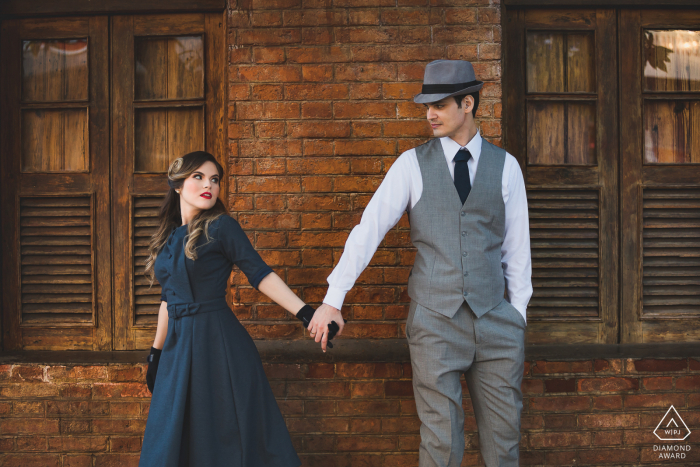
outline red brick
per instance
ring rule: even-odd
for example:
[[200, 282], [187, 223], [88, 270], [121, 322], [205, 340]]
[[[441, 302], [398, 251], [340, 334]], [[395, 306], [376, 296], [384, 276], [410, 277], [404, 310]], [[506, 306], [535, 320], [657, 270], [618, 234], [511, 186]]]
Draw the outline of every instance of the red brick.
[[616, 395], [614, 396], [597, 396], [593, 398], [593, 409], [598, 410], [622, 410], [622, 397]]
[[586, 396], [569, 396], [565, 397], [530, 397], [530, 409], [535, 411], [556, 412], [579, 412], [584, 411], [590, 408], [591, 402], [590, 398]]
[[301, 81], [302, 77], [301, 68], [297, 65], [248, 65], [244, 66], [231, 67], [231, 77], [240, 81], [261, 82], [296, 82]]
[[348, 7], [352, 8], [359, 7], [391, 7], [395, 6], [395, 0], [334, 0], [333, 4], [336, 7]]
[[254, 59], [255, 63], [264, 64], [270, 64], [283, 63], [285, 60], [285, 52], [283, 48], [279, 47], [257, 47], [253, 49]]
[[676, 378], [675, 386], [677, 390], [684, 391], [692, 391], [694, 392], [700, 390], [700, 376], [685, 376]]
[[341, 25], [345, 24], [345, 16], [343, 11], [337, 10], [288, 10], [283, 13], [284, 23], [285, 26], [322, 26]]
[[340, 156], [355, 155], [377, 156], [382, 155], [392, 155], [396, 153], [395, 141], [383, 139], [354, 139], [352, 140], [341, 140], [336, 142], [335, 147], [335, 154]]
[[[400, 29], [400, 42], [403, 44], [424, 44], [431, 41], [431, 28], [426, 26], [424, 27], [405, 27]], [[422, 47], [421, 49], [422, 53], [416, 54], [416, 59], [422, 60], [434, 58], [438, 56], [441, 58], [444, 56], [444, 51], [442, 54], [438, 53], [439, 47]]]
[[[11, 375], [10, 380], [15, 382], [32, 381], [40, 382], [44, 380], [44, 367], [37, 365], [14, 365], [11, 370]], [[48, 367], [47, 371], [51, 371], [55, 372], [58, 371], [62, 373], [66, 371], [64, 367]], [[52, 376], [48, 376], [50, 380]]]
[[667, 377], [656, 377], [642, 378], [642, 383], [645, 389], [648, 390], [658, 391], [659, 390], [673, 390], [673, 378], [669, 376]]
[[575, 379], [548, 379], [544, 381], [546, 393], [555, 392], [575, 392], [577, 391]]
[[[477, 26], [435, 26], [433, 32], [433, 41], [437, 44], [453, 44], [467, 42], [493, 42], [493, 32], [491, 27]], [[477, 72], [477, 78], [481, 78]]]
[[636, 360], [628, 359], [628, 371], [647, 372], [662, 372], [685, 371], [687, 368], [687, 359], [670, 359], [666, 360], [662, 359], [644, 359]]
[[396, 79], [397, 73], [396, 66], [391, 64], [368, 64], [360, 65], [354, 64], [352, 65], [335, 65], [336, 77], [337, 81], [392, 81]]
[[6, 418], [4, 419], [0, 419], [0, 432], [5, 435], [14, 434], [31, 433], [40, 434], [59, 433], [59, 421], [56, 419], [30, 418]]
[[594, 450], [583, 450], [579, 451], [579, 458], [584, 465], [589, 464], [595, 465], [610, 464], [619, 464], [628, 465], [638, 462], [639, 458], [639, 451], [636, 449], [604, 449], [598, 448]]
[[347, 400], [338, 406], [338, 415], [352, 415], [367, 414], [374, 415], [399, 414], [399, 401], [395, 400], [360, 401]]
[[657, 408], [668, 407], [671, 405], [678, 407], [684, 406], [685, 402], [685, 395], [681, 394], [647, 394], [639, 395], [631, 394], [624, 396], [624, 402], [625, 408]]
[[529, 440], [530, 446], [536, 448], [557, 447], [580, 446], [589, 446], [591, 443], [591, 433], [569, 432], [547, 432], [545, 433], [529, 433]]
[[291, 63], [300, 63], [304, 64], [311, 63], [339, 63], [352, 61], [352, 55], [348, 47], [330, 46], [332, 47], [296, 47], [287, 49], [287, 60]]
[[368, 382], [356, 382], [351, 384], [351, 398], [384, 398], [384, 384], [379, 381], [370, 381]]
[[301, 32], [299, 29], [285, 28], [266, 28], [264, 29], [243, 29], [237, 31], [239, 44], [259, 46], [262, 45], [281, 45], [301, 43]]
[[285, 9], [293, 8], [301, 6], [301, 0], [250, 0], [250, 8], [257, 10], [263, 10], [268, 9], [272, 10]]
[[639, 416], [636, 414], [581, 414], [578, 418], [578, 423], [580, 427], [595, 428], [610, 428], [631, 427], [635, 427], [639, 426]]
[[574, 414], [568, 414], [562, 415], [556, 414], [558, 415], [545, 415], [543, 421], [545, 428], [550, 429], [555, 429], [555, 431], [561, 431], [558, 429], [565, 428], [577, 428], [577, 416]]
[[580, 373], [592, 371], [592, 361], [554, 362], [544, 361], [536, 361], [532, 369], [533, 374], [547, 374], [570, 373]]
[[578, 390], [584, 392], [613, 392], [634, 390], [635, 391], [639, 389], [639, 380], [632, 378], [620, 378], [611, 377], [607, 378], [586, 378], [578, 380]]
[[289, 123], [289, 135], [292, 137], [305, 137], [340, 138], [350, 136], [351, 128], [349, 122], [317, 121], [308, 121], [306, 122], [293, 122]]
[[524, 394], [542, 394], [544, 391], [544, 382], [541, 380], [524, 378], [522, 382], [521, 389]]
[[3, 457], [3, 467], [58, 467], [61, 465], [60, 460], [60, 456], [57, 454], [53, 455], [45, 454], [28, 454], [24, 453], [16, 455], [14, 454], [9, 454]]
[[354, 436], [350, 437], [338, 437], [337, 444], [337, 451], [357, 451], [361, 452], [370, 451], [394, 451], [397, 447], [397, 439], [394, 437], [367, 437]]
[[445, 24], [453, 24], [462, 25], [472, 23], [476, 23], [477, 19], [477, 8], [453, 8], [445, 10]]
[[333, 39], [332, 28], [324, 27], [319, 28], [302, 28], [302, 44], [323, 45], [327, 45], [332, 43]]
[[381, 162], [376, 160], [373, 158], [355, 158], [351, 160], [351, 172], [354, 174], [378, 174], [383, 173], [382, 166]]
[[[256, 84], [252, 86], [252, 99], [259, 101], [266, 101], [283, 100], [283, 90], [282, 86], [274, 84]], [[242, 85], [247, 88], [249, 85]]]
[[387, 397], [414, 397], [413, 389], [413, 385], [411, 381], [388, 381], [384, 383], [386, 388], [385, 392]]
[[238, 190], [244, 192], [258, 192], [256, 193], [268, 192], [283, 193], [296, 192], [300, 192], [300, 180], [296, 177], [265, 176], [267, 177], [238, 177], [237, 182]]

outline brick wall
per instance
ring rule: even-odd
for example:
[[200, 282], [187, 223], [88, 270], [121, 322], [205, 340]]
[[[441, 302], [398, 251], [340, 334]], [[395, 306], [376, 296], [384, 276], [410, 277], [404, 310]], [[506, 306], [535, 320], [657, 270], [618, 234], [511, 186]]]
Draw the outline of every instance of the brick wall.
[[[700, 464], [700, 433], [694, 431], [684, 443], [670, 443], [692, 446], [684, 460], [659, 460], [653, 446], [660, 443], [652, 432], [672, 403], [692, 431], [700, 424], [700, 359], [611, 359], [568, 361], [531, 360], [526, 363], [524, 389], [523, 437], [521, 443], [522, 465], [570, 466], [633, 465], [664, 465], [687, 466]], [[144, 381], [145, 365], [50, 365], [20, 364], [0, 366], [0, 464], [4, 467], [76, 467], [137, 466], [150, 400]], [[420, 430], [412, 394], [410, 362], [385, 362], [381, 363], [266, 363], [266, 370], [304, 467], [395, 467], [416, 466]], [[481, 465], [476, 428], [469, 399], [465, 391], [466, 426], [464, 466]]]
[[[501, 90], [500, 9], [498, 0], [237, 0], [232, 0], [228, 17], [229, 71], [229, 97], [228, 118], [230, 187], [229, 206], [265, 260], [309, 303], [319, 304], [325, 295], [327, 277], [338, 260], [349, 231], [360, 221], [360, 214], [398, 154], [427, 140], [432, 134], [426, 121], [423, 107], [412, 102], [412, 97], [419, 92], [425, 64], [437, 58], [472, 60], [478, 78], [485, 81], [478, 116], [483, 135], [500, 145]], [[413, 257], [406, 218], [386, 236], [376, 255], [347, 298], [343, 312], [352, 322], [343, 335], [358, 338], [403, 338], [403, 323], [407, 315], [406, 283]], [[253, 338], [301, 338], [304, 330], [286, 312], [250, 287], [240, 272], [234, 276], [230, 299]]]

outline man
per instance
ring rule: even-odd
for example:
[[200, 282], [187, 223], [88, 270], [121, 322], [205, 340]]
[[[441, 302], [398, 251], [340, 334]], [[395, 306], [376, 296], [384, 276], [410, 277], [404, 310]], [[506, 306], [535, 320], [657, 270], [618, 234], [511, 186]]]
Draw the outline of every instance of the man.
[[[526, 194], [522, 175], [516, 158], [481, 138], [474, 121], [482, 82], [476, 80], [472, 65], [466, 61], [439, 60], [427, 64], [422, 91], [413, 100], [425, 105], [435, 139], [402, 154], [393, 165], [363, 213], [361, 222], [350, 234], [340, 261], [328, 279], [330, 287], [309, 328], [317, 341], [324, 340], [328, 321], [343, 323], [339, 310], [346, 294], [370, 260], [387, 231], [397, 223], [404, 211], [409, 213], [412, 241], [418, 252], [407, 286], [411, 301], [406, 327], [413, 371], [413, 384], [417, 409], [421, 422], [420, 467], [456, 467], [461, 464], [464, 448], [462, 397], [460, 377], [464, 372], [477, 422], [481, 450], [486, 466], [518, 466], [522, 396], [520, 388], [523, 374], [526, 307], [532, 294], [529, 231]], [[506, 288], [510, 299], [503, 299]]]

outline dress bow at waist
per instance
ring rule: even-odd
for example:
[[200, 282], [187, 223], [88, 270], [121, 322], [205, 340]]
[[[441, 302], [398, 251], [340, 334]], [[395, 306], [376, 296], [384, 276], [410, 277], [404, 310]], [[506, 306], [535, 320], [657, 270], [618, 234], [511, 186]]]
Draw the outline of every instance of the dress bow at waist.
[[226, 309], [229, 307], [224, 296], [216, 299], [202, 302], [168, 304], [167, 307], [169, 317], [175, 319], [200, 313], [205, 313], [222, 309]]

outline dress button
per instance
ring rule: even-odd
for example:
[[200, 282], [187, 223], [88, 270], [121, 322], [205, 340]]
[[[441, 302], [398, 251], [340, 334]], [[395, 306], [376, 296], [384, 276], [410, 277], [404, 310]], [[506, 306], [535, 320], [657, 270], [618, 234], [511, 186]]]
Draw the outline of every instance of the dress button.
[[463, 217], [467, 214], [465, 212], [461, 212], [461, 216]]
[[462, 236], [466, 236], [467, 235], [466, 231], [463, 231], [462, 234]]
[[468, 272], [465, 271], [464, 274], [464, 276], [468, 276]]
[[466, 257], [468, 255], [467, 252], [463, 252], [463, 257]]

